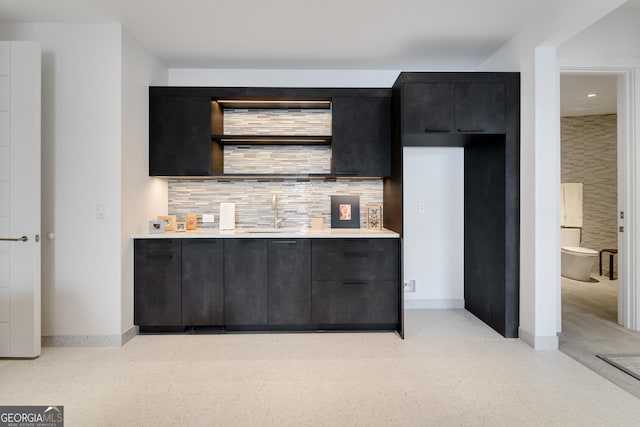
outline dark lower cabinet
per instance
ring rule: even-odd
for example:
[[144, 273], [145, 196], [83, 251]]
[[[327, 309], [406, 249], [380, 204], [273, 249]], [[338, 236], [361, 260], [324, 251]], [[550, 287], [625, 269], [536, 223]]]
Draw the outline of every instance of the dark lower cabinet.
[[399, 243], [397, 239], [313, 239], [312, 246], [312, 322], [326, 327], [349, 327], [349, 325], [374, 325], [384, 328], [391, 324], [395, 330], [401, 315], [399, 300]]
[[268, 324], [267, 251], [267, 239], [224, 239], [224, 325], [229, 326], [247, 326], [264, 325]]
[[268, 241], [268, 323], [272, 325], [299, 325], [311, 323], [311, 242], [307, 239], [274, 239]]
[[366, 329], [396, 330], [401, 318], [399, 274], [399, 239], [265, 239], [237, 238], [219, 239], [177, 238], [135, 239], [134, 322], [145, 332], [178, 331], [193, 327], [220, 327], [231, 330], [261, 330]]
[[313, 323], [323, 325], [337, 324], [342, 325], [375, 324], [379, 325], [388, 324], [398, 324], [398, 281], [360, 281], [346, 280], [344, 281], [313, 281], [312, 287], [313, 315]]
[[182, 324], [188, 326], [223, 326], [224, 285], [223, 280], [223, 241], [219, 239], [183, 239], [182, 247]]
[[134, 247], [135, 258], [134, 263], [134, 324], [142, 326], [177, 326], [182, 324], [181, 311], [181, 239], [146, 239], [144, 240], [135, 240]]

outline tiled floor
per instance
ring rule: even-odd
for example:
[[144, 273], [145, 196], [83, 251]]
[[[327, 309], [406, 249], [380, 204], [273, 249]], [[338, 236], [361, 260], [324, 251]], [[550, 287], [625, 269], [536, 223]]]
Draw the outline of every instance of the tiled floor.
[[597, 358], [595, 354], [640, 354], [640, 333], [626, 329], [617, 324], [617, 280], [611, 281], [605, 276], [596, 276], [588, 283], [562, 278], [562, 333], [560, 337], [560, 350], [599, 374], [640, 398], [640, 381]]
[[445, 426], [449, 425], [504, 426], [637, 426], [640, 419], [640, 400], [558, 351], [536, 351], [518, 339], [504, 339], [465, 310], [409, 310], [406, 314], [407, 332], [405, 341], [392, 333], [341, 333], [137, 336], [123, 348], [45, 348], [42, 356], [35, 360], [0, 360], [0, 404], [64, 404], [67, 426], [128, 425], [313, 426]]

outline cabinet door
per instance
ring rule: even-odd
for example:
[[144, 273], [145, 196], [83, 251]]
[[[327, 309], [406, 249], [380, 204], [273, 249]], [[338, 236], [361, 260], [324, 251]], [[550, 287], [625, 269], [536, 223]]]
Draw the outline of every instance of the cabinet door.
[[267, 239], [224, 239], [224, 324], [230, 326], [266, 325], [268, 321], [267, 305], [268, 301], [267, 276]]
[[317, 324], [396, 324], [398, 320], [398, 288], [397, 281], [314, 281], [312, 299], [313, 322]]
[[454, 132], [454, 107], [453, 102], [454, 86], [450, 83], [408, 83], [403, 86], [402, 93], [402, 129], [403, 133], [450, 133]]
[[455, 122], [456, 132], [463, 133], [505, 133], [506, 101], [506, 90], [504, 82], [478, 82], [476, 83], [457, 83], [455, 86]]
[[149, 176], [203, 176], [210, 175], [212, 171], [211, 122], [211, 101], [208, 97], [150, 96], [149, 139]]
[[223, 324], [223, 243], [221, 239], [184, 239], [182, 243], [182, 324], [189, 326], [218, 326]]
[[333, 98], [332, 103], [332, 170], [335, 175], [376, 177], [390, 176], [391, 132], [391, 97], [352, 97], [350, 98]]
[[398, 239], [315, 239], [313, 243], [312, 258], [312, 268], [313, 280], [330, 281], [355, 280], [398, 280]]
[[181, 325], [181, 245], [181, 239], [142, 239], [134, 241], [134, 324], [142, 326], [174, 326]]
[[274, 239], [268, 241], [268, 314], [269, 324], [291, 325], [298, 324], [309, 324], [311, 320], [311, 244], [309, 239]]

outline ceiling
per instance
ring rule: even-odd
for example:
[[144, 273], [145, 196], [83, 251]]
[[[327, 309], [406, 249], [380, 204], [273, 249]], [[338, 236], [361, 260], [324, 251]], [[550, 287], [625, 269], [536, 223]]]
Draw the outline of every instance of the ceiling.
[[[144, 48], [170, 68], [309, 69], [321, 69], [424, 70], [475, 70], [495, 51], [538, 17], [548, 17], [562, 0], [324, 0], [320, 1], [286, 0], [0, 0], [0, 22], [120, 23]], [[614, 113], [616, 109], [615, 77], [563, 75], [561, 79], [561, 111], [563, 116]], [[627, 5], [637, 7], [640, 0], [630, 0]], [[597, 93], [598, 97], [588, 98], [586, 93]]]
[[573, 116], [608, 114], [616, 113], [617, 109], [617, 76], [611, 75], [561, 74], [560, 83], [560, 105], [562, 117]]
[[489, 56], [536, 17], [549, 12], [550, 8], [557, 7], [559, 0], [336, 0], [308, 1], [298, 0], [0, 0], [0, 22], [118, 22], [144, 47], [169, 67], [182, 68], [329, 69], [427, 70], [474, 70]]

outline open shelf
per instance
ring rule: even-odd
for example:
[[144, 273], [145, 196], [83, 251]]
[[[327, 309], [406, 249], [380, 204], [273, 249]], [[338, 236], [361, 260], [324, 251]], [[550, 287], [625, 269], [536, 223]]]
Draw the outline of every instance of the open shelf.
[[290, 135], [212, 135], [212, 139], [223, 145], [236, 145], [245, 144], [268, 145], [293, 145], [297, 144], [312, 145], [329, 145], [331, 142], [331, 136], [314, 136], [302, 135], [298, 136]]

